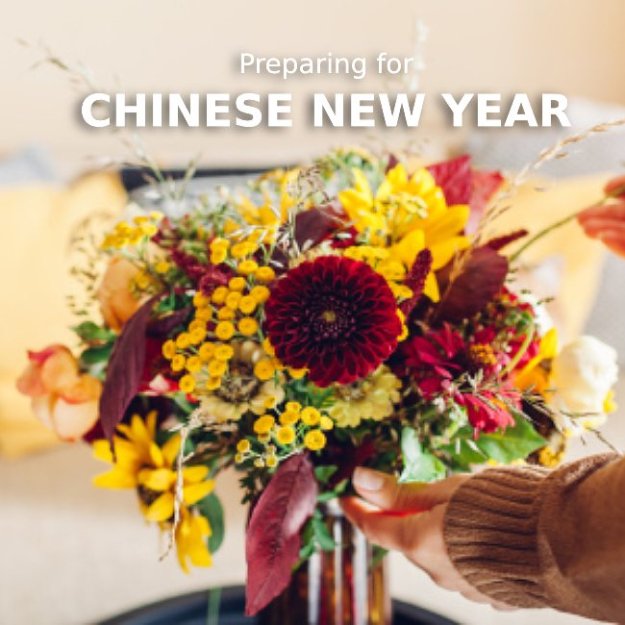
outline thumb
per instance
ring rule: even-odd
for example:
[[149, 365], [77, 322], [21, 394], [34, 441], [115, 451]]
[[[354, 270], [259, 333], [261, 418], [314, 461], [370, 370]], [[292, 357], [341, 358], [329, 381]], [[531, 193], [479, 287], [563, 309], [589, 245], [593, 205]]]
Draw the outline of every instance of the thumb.
[[355, 490], [365, 500], [383, 510], [399, 512], [413, 513], [428, 510], [442, 503], [446, 503], [458, 487], [468, 476], [463, 475], [457, 475], [435, 483], [414, 483], [402, 484], [398, 483], [395, 477], [378, 471], [362, 467], [358, 467], [355, 471], [352, 480]]

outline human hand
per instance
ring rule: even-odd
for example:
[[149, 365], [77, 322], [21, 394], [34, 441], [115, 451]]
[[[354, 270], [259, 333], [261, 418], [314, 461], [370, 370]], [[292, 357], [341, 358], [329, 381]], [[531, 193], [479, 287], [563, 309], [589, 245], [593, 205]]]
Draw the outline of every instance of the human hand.
[[625, 257], [625, 175], [611, 180], [604, 189], [607, 197], [613, 197], [617, 200], [610, 203], [596, 205], [585, 210], [578, 215], [578, 220], [588, 237], [600, 239], [610, 250], [619, 255]]
[[411, 561], [428, 574], [433, 581], [443, 588], [457, 592], [471, 601], [489, 604], [498, 609], [509, 610], [509, 606], [495, 601], [473, 588], [455, 568], [448, 554], [444, 539], [444, 519], [449, 500], [455, 491], [469, 476], [457, 475], [433, 484], [398, 484], [394, 477], [374, 470], [358, 467], [353, 476], [353, 484], [357, 492], [363, 498], [352, 497], [344, 499], [342, 503], [345, 514], [355, 525], [359, 527], [371, 542], [387, 549], [400, 551]]

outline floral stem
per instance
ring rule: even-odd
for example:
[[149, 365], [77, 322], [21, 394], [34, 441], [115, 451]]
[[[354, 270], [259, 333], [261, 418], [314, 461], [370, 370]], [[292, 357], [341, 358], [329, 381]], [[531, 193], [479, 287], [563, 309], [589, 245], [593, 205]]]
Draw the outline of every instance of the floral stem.
[[523, 253], [537, 242], [552, 232], [558, 229], [572, 221], [583, 211], [580, 210], [548, 226], [537, 233], [522, 245], [510, 258], [510, 263], [516, 262]]
[[[511, 263], [516, 262], [523, 253], [529, 248], [547, 235], [576, 219], [581, 212], [586, 209], [582, 209], [548, 226], [534, 235], [519, 248], [509, 259]], [[619, 197], [625, 194], [625, 185], [624, 185], [613, 190], [593, 206], [600, 206], [606, 203], [608, 200]]]

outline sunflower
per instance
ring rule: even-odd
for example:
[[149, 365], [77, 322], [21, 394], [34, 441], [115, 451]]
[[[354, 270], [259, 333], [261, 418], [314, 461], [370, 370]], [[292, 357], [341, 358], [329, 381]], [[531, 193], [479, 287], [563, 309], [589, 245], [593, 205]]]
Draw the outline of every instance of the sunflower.
[[[101, 439], [93, 442], [93, 451], [95, 458], [113, 465], [108, 471], [95, 477], [94, 484], [99, 487], [113, 489], [135, 489], [139, 499], [140, 508], [146, 520], [158, 523], [164, 531], [173, 523], [177, 477], [176, 464], [181, 442], [180, 434], [173, 435], [161, 446], [155, 441], [157, 417], [156, 411], [151, 411], [144, 420], [138, 415], [133, 415], [129, 424], [120, 424], [117, 428], [119, 435], [113, 436], [113, 452], [109, 440]], [[198, 566], [210, 566], [211, 560], [205, 539], [210, 535], [210, 527], [206, 519], [190, 508], [212, 492], [215, 483], [208, 478], [209, 468], [203, 466], [187, 466], [182, 469], [182, 499], [180, 513], [181, 522], [176, 529], [176, 544], [179, 560], [183, 569], [187, 570], [187, 560]]]
[[386, 253], [383, 259], [376, 261], [375, 269], [388, 279], [400, 282], [412, 267], [419, 252], [426, 248], [431, 251], [433, 259], [431, 271], [426, 282], [424, 293], [434, 301], [439, 300], [439, 289], [433, 273], [447, 265], [456, 253], [468, 247], [469, 239], [462, 234], [470, 213], [469, 205], [448, 206], [443, 192], [427, 169], [420, 169], [409, 176], [403, 164], [398, 164], [387, 172], [385, 177], [374, 194], [364, 173], [357, 169], [353, 170], [354, 186], [339, 192], [338, 198], [356, 230], [363, 235], [370, 246], [384, 249]]
[[325, 256], [303, 263], [287, 272], [275, 285], [265, 307], [265, 329], [277, 356], [282, 363], [296, 369], [307, 368], [309, 380], [324, 388], [332, 383], [348, 384], [363, 378], [376, 369], [395, 349], [402, 327], [394, 295], [386, 281], [366, 263], [339, 256]]

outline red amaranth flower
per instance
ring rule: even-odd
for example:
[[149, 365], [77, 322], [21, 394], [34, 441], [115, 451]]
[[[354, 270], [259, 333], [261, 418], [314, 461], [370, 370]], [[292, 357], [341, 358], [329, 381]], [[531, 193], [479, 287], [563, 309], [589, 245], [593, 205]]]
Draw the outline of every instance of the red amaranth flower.
[[266, 318], [265, 329], [279, 359], [287, 366], [309, 369], [309, 378], [319, 386], [324, 387], [334, 382], [348, 384], [364, 377], [373, 371], [394, 351], [401, 328], [394, 296], [385, 280], [365, 263], [338, 256], [325, 256], [303, 263], [286, 273], [275, 285], [265, 307]]
[[509, 404], [518, 408], [520, 404], [520, 396], [513, 391], [503, 389], [499, 394], [489, 391], [481, 391], [479, 395], [468, 393], [459, 393], [456, 397], [457, 403], [465, 407], [469, 421], [478, 436], [480, 432], [489, 433], [514, 425], [514, 420], [508, 407], [504, 404], [503, 399]]

